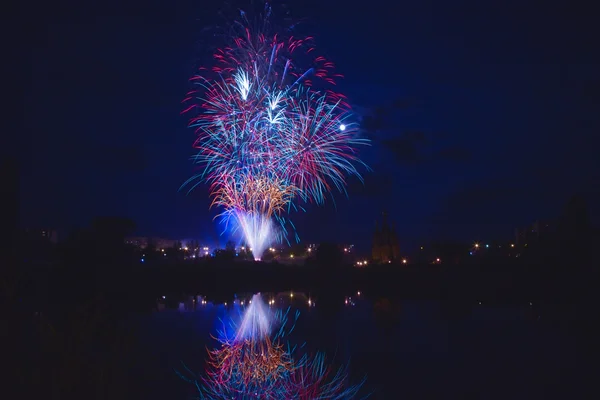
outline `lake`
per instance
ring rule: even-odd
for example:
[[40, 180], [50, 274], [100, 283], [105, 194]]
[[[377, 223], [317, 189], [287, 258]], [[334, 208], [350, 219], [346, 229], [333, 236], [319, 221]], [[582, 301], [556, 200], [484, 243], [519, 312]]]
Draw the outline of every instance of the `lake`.
[[[477, 301], [449, 306], [440, 302], [393, 300], [356, 292], [324, 305], [304, 293], [282, 292], [262, 295], [265, 301], [276, 300], [272, 308], [299, 310], [300, 314], [290, 341], [305, 343], [309, 351], [322, 350], [334, 364], [349, 363], [351, 380], [356, 383], [367, 376], [361, 394], [373, 399], [508, 399], [555, 398], [559, 392], [572, 395], [579, 372], [577, 368], [580, 352], [576, 333], [569, 321], [532, 303], [500, 307]], [[214, 303], [209, 299], [183, 296], [175, 298], [158, 294], [154, 311], [134, 317], [141, 357], [130, 372], [131, 384], [140, 390], [134, 397], [148, 399], [186, 399], [195, 396], [195, 388], [177, 376], [175, 370], [182, 370], [182, 361], [192, 370], [202, 372], [207, 352], [216, 342], [211, 338], [221, 326], [220, 319], [237, 310], [243, 310], [252, 294], [239, 294], [226, 303]]]

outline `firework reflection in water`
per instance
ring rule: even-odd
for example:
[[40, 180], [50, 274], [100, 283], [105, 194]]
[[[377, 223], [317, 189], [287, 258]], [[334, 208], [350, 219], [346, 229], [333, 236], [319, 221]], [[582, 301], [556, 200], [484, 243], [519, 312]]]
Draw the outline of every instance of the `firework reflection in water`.
[[[289, 319], [290, 307], [284, 312], [279, 310], [273, 313], [262, 300], [258, 293], [252, 299], [242, 316], [241, 322], [236, 323], [233, 318], [223, 322], [225, 327], [217, 333], [219, 344], [215, 350], [208, 350], [207, 372], [201, 379], [191, 378], [180, 373], [183, 379], [195, 385], [202, 399], [354, 399], [365, 380], [356, 385], [349, 385], [347, 367], [334, 370], [327, 365], [324, 353], [318, 353], [312, 357], [306, 354], [299, 354], [304, 345], [298, 347], [285, 343], [285, 337], [293, 331], [299, 315], [298, 311]], [[235, 327], [232, 340], [228, 338], [227, 327]], [[189, 375], [192, 372], [184, 366]]]

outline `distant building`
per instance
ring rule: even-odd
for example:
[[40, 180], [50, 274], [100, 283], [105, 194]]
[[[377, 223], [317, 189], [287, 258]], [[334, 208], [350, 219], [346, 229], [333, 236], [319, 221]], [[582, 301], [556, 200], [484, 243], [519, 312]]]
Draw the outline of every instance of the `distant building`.
[[129, 237], [125, 239], [125, 243], [132, 245], [141, 249], [146, 249], [150, 243], [158, 249], [162, 249], [171, 248], [175, 246], [178, 242], [177, 240], [166, 239], [162, 238], [142, 237]]
[[523, 245], [528, 243], [532, 243], [537, 241], [541, 238], [543, 238], [555, 228], [549, 221], [545, 221], [537, 220], [532, 224], [528, 226], [520, 228], [515, 228], [515, 244], [519, 245]]
[[389, 225], [387, 214], [385, 211], [382, 215], [381, 227], [376, 221], [375, 231], [373, 236], [372, 255], [373, 261], [377, 263], [387, 263], [396, 261], [400, 259], [399, 243], [396, 230]]

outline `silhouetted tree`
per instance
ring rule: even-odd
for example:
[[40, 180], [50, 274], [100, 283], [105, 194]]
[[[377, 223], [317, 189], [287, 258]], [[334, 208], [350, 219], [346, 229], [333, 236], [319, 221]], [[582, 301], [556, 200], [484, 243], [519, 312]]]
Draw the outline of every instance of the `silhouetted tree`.
[[215, 260], [222, 261], [232, 261], [235, 257], [235, 251], [231, 251], [223, 249], [219, 249], [215, 251]]
[[130, 219], [118, 217], [99, 217], [94, 219], [87, 229], [80, 229], [73, 231], [66, 242], [62, 244], [60, 249], [64, 260], [70, 265], [80, 269], [82, 262], [87, 266], [95, 264], [102, 265], [106, 268], [117, 267], [124, 262], [130, 262], [134, 254], [133, 248], [125, 243], [125, 237], [129, 235], [135, 228], [135, 223]]
[[340, 248], [336, 244], [330, 243], [323, 243], [318, 246], [316, 256], [316, 260], [319, 265], [328, 267], [339, 266], [343, 263], [343, 253]]
[[[587, 264], [592, 256], [593, 248], [593, 235], [589, 218], [586, 201], [582, 196], [573, 196], [567, 203], [562, 214], [559, 225], [559, 234], [560, 246], [563, 250], [562, 258], [566, 260], [577, 260], [576, 262], [582, 264]], [[577, 265], [581, 267], [584, 265]]]
[[564, 209], [560, 225], [561, 233], [566, 236], [575, 238], [576, 237], [584, 237], [589, 234], [590, 228], [589, 216], [585, 199], [579, 196], [573, 196], [567, 203]]
[[91, 228], [94, 236], [105, 244], [113, 243], [114, 244], [120, 244], [124, 243], [124, 239], [137, 227], [132, 219], [120, 217], [97, 217], [92, 221]]
[[306, 246], [302, 244], [298, 243], [296, 243], [292, 245], [290, 251], [295, 255], [301, 256], [306, 255], [307, 251]]

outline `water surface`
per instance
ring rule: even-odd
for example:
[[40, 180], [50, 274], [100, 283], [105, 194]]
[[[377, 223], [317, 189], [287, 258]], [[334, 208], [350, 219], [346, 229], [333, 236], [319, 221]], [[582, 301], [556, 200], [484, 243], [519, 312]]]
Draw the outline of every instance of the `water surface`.
[[[367, 379], [363, 392], [375, 399], [471, 399], [511, 399], [554, 398], [558, 391], [569, 389], [572, 381], [573, 368], [578, 362], [576, 341], [568, 325], [546, 318], [534, 305], [529, 303], [507, 307], [496, 307], [476, 302], [451, 307], [437, 302], [411, 301], [396, 301], [355, 293], [339, 300], [339, 307], [321, 307], [319, 300], [311, 299], [312, 305], [308, 305], [308, 296], [298, 292], [292, 297], [287, 292], [270, 296], [278, 300], [272, 307], [299, 309], [301, 313], [290, 340], [299, 344], [306, 342], [308, 349], [325, 351], [335, 366], [345, 361], [350, 363], [351, 377], [356, 382], [366, 375]], [[186, 399], [195, 394], [194, 388], [177, 377], [174, 370], [182, 370], [182, 361], [194, 371], [202, 372], [207, 349], [217, 342], [211, 338], [221, 326], [220, 320], [234, 310], [243, 309], [240, 295], [237, 304], [216, 304], [185, 300], [137, 317], [136, 325], [139, 330], [141, 357], [131, 375], [141, 389], [138, 398], [155, 399]]]

